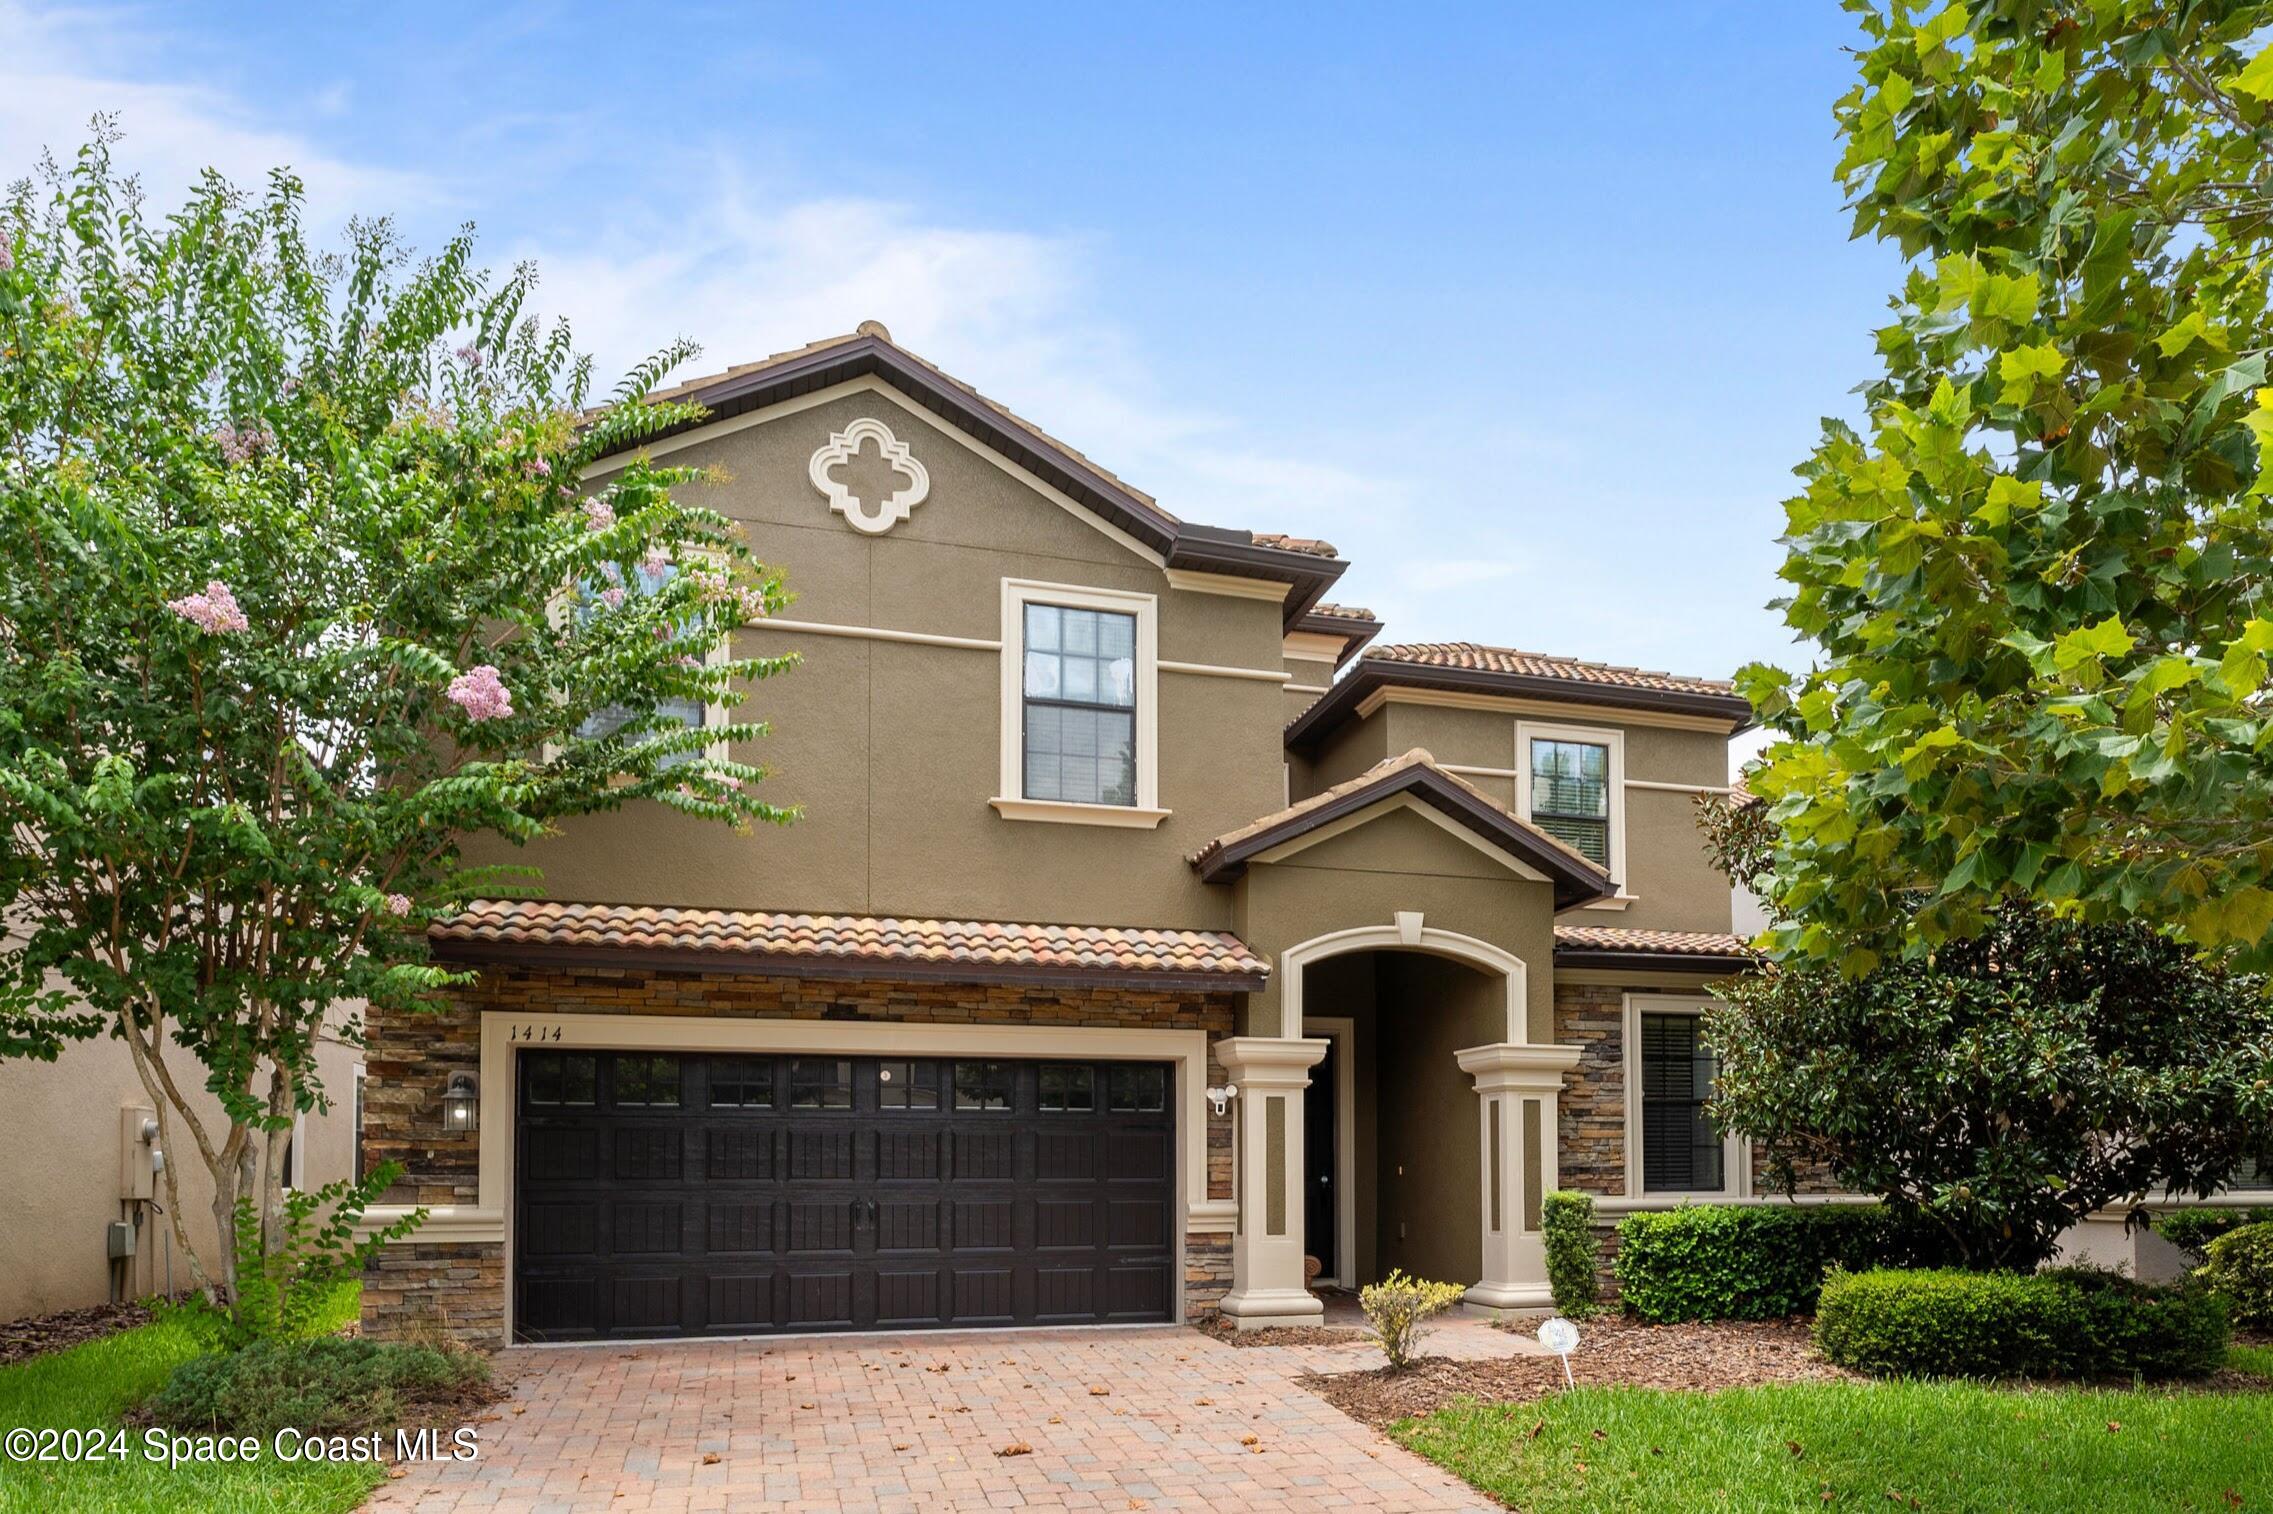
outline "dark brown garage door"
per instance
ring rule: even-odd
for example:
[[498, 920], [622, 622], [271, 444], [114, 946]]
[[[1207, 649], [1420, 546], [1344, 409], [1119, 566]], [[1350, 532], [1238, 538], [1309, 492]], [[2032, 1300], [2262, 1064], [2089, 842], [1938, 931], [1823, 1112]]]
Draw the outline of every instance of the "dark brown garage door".
[[1174, 1314], [1173, 1076], [1166, 1064], [694, 1055], [526, 1050], [519, 1055], [515, 1251], [516, 1335], [529, 1340], [1167, 1320]]

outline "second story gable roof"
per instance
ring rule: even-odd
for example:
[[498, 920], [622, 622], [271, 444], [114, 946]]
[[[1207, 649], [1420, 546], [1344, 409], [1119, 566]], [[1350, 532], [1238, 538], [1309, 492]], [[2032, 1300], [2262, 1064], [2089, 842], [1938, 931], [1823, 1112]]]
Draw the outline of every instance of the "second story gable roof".
[[983, 442], [1156, 553], [1166, 566], [1287, 584], [1283, 621], [1290, 628], [1310, 613], [1347, 567], [1329, 543], [1304, 538], [1201, 525], [1180, 518], [1151, 497], [1011, 410], [894, 342], [881, 322], [867, 321], [850, 335], [834, 337], [653, 391], [649, 399], [698, 403], [709, 416], [648, 438], [653, 441], [859, 378], [876, 379], [944, 423]]
[[1726, 680], [1684, 676], [1467, 642], [1395, 644], [1368, 649], [1354, 667], [1287, 728], [1286, 745], [1304, 749], [1358, 710], [1368, 697], [1384, 689], [1401, 687], [1538, 699], [1640, 711], [1658, 711], [1726, 721], [1730, 735], [1753, 724], [1750, 703]]

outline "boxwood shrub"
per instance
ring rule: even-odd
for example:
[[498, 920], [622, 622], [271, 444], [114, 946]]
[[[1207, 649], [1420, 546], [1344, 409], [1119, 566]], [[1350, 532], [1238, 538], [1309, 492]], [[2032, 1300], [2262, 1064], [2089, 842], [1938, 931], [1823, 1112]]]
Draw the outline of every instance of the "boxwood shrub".
[[1614, 1272], [1626, 1310], [1649, 1322], [1779, 1318], [1813, 1311], [1826, 1269], [1836, 1265], [1852, 1270], [1941, 1259], [1881, 1205], [1690, 1205], [1670, 1211], [1635, 1213], [1621, 1222]]
[[287, 1425], [314, 1434], [350, 1433], [395, 1425], [418, 1406], [447, 1406], [487, 1398], [491, 1373], [486, 1359], [469, 1351], [328, 1336], [260, 1341], [236, 1352], [199, 1356], [182, 1363], [147, 1407], [156, 1422], [178, 1428], [243, 1433], [268, 1438]]
[[1545, 1195], [1541, 1222], [1546, 1266], [1554, 1303], [1561, 1313], [1572, 1318], [1586, 1318], [1599, 1311], [1599, 1243], [1593, 1231], [1594, 1201], [1587, 1193], [1559, 1189]]
[[2155, 1216], [2153, 1230], [2175, 1245], [2201, 1258], [2207, 1256], [2209, 1244], [2218, 1237], [2245, 1226], [2273, 1222], [2273, 1206], [2250, 1207], [2202, 1207], [2171, 1211]]
[[2208, 1263], [2200, 1272], [2207, 1285], [2229, 1303], [2234, 1323], [2250, 1329], [2273, 1329], [2273, 1222], [2239, 1227], [2213, 1239], [2208, 1243]]
[[2150, 1285], [2107, 1271], [2069, 1267], [2031, 1275], [1923, 1269], [1834, 1273], [1821, 1290], [1814, 1328], [1816, 1347], [1831, 1362], [1878, 1376], [2077, 1378], [2165, 1378], [2204, 1376], [2222, 1365], [2231, 1339], [2226, 1302], [2198, 1284]]

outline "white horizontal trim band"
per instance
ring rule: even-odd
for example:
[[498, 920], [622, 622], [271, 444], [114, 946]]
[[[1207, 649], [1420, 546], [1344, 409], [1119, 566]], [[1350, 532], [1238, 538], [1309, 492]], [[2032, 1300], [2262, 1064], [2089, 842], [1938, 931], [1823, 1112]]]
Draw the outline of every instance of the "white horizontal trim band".
[[1322, 694], [1328, 691], [1328, 687], [1319, 685], [1297, 684], [1289, 682], [1284, 686], [1288, 692], [1293, 692], [1311, 694]]
[[1194, 675], [1232, 678], [1286, 684], [1292, 675], [1281, 671], [1181, 662], [1162, 659], [1156, 663], [1160, 671]]
[[1732, 791], [1728, 785], [1706, 785], [1627, 779], [1624, 785], [1630, 789], [1640, 789], [1656, 791], [1725, 795]]
[[777, 618], [768, 618], [751, 622], [744, 628], [755, 630], [776, 630], [788, 632], [995, 652], [1001, 651], [1001, 641], [994, 640], [830, 623], [807, 622]]

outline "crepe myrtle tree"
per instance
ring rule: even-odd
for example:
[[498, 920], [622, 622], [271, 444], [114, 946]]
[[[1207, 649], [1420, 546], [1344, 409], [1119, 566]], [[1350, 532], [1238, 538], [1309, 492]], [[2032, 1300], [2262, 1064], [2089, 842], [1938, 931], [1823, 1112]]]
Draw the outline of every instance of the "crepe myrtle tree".
[[[1717, 986], [1702, 1029], [1720, 1062], [1709, 1114], [1719, 1124], [1763, 1143], [1768, 1181], [1792, 1192], [1800, 1170], [1828, 1171], [1843, 1190], [1879, 1195], [1931, 1251], [1970, 1267], [2030, 1269], [2053, 1256], [2060, 1234], [2087, 1216], [2112, 1210], [2142, 1220], [2145, 1200], [2209, 1196], [2232, 1182], [2245, 1161], [2273, 1162], [2273, 1006], [2263, 984], [2141, 923], [2078, 921], [2026, 900], [1999, 904], [1981, 930], [1918, 956], [1891, 956], [1860, 975], [1803, 954], [1767, 960]], [[1781, 838], [1766, 804], [1742, 796], [1700, 803], [1709, 854], [1738, 882], [1751, 886], [1773, 867]]]
[[[469, 233], [414, 263], [384, 223], [355, 223], [337, 254], [312, 252], [301, 230], [301, 186], [283, 172], [251, 196], [208, 174], [173, 215], [155, 217], [111, 167], [104, 132], [74, 162], [16, 186], [0, 217], [0, 903], [0, 1055], [53, 1059], [67, 1042], [109, 1034], [123, 1041], [161, 1123], [168, 1214], [197, 1285], [227, 1294], [239, 1200], [256, 1205], [272, 1249], [281, 1244], [283, 1159], [295, 1114], [327, 1106], [314, 1055], [321, 1034], [360, 1041], [362, 1006], [420, 1009], [465, 977], [428, 961], [425, 926], [476, 891], [533, 887], [534, 871], [461, 866], [468, 838], [537, 839], [565, 817], [647, 803], [736, 828], [792, 818], [754, 793], [761, 769], [713, 754], [766, 733], [752, 720], [690, 729], [673, 708], [731, 706], [790, 661], [728, 656], [730, 632], [784, 604], [783, 588], [727, 519], [682, 497], [697, 475], [637, 456], [640, 439], [701, 412], [640, 398], [692, 348], [671, 346], [588, 409], [589, 362], [572, 354], [567, 330], [526, 317], [531, 271], [495, 280], [473, 268]], [[177, 1172], [186, 1152], [212, 1173], [214, 1232], [200, 1237], [184, 1225]], [[595, 489], [578, 482], [595, 458], [630, 455]], [[202, 1089], [161, 1053], [170, 1042], [202, 1064]]]
[[1992, 0], [1924, 6], [1897, 0], [1847, 0], [1860, 17], [1859, 82], [1835, 107], [1855, 225], [1908, 258], [1856, 425], [1828, 421], [1787, 510], [1784, 613], [1813, 663], [1799, 674], [1754, 666], [1739, 679], [1778, 738], [1751, 783], [1773, 806], [1786, 842], [1762, 888], [1782, 903], [1774, 946], [1866, 970], [1888, 952], [1919, 956], [1990, 927], [2004, 900], [2033, 899], [2065, 919], [2145, 921], [2194, 945], [2235, 948], [2253, 969], [2273, 965], [2273, 714], [2266, 675], [2273, 648], [2273, 391], [2265, 368], [2273, 333], [2273, 5], [2259, 0]]

